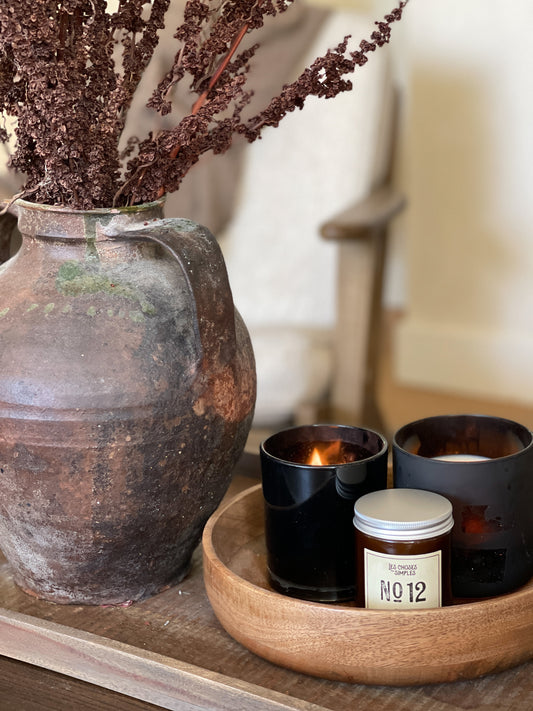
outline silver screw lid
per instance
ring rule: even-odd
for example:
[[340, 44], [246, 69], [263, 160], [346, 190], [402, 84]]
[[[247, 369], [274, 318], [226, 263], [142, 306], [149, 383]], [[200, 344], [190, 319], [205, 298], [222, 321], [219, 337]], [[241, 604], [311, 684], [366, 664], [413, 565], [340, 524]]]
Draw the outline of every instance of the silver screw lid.
[[366, 535], [393, 540], [406, 540], [432, 538], [449, 532], [453, 526], [452, 503], [442, 495], [419, 489], [396, 488], [378, 491], [367, 494], [357, 500], [354, 506], [354, 526]]

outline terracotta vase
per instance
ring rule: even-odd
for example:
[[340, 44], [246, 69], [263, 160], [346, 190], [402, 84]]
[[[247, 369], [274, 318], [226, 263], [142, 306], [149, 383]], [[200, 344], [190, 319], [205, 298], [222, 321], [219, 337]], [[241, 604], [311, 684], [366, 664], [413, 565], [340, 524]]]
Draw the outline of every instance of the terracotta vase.
[[248, 334], [233, 304], [225, 266], [215, 239], [207, 230], [187, 220], [163, 220], [160, 202], [124, 209], [82, 212], [18, 201], [17, 213], [23, 244], [16, 256], [0, 267], [0, 545], [11, 566], [16, 583], [29, 593], [60, 603], [118, 604], [152, 595], [185, 577], [205, 522], [226, 492], [233, 466], [242, 452], [250, 426], [255, 398], [255, 367]]

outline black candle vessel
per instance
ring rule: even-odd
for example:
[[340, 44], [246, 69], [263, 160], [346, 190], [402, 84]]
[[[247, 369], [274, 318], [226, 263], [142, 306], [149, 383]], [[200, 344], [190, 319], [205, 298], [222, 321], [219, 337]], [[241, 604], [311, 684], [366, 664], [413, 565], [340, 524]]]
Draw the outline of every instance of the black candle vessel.
[[353, 599], [355, 595], [355, 540], [353, 528], [353, 503], [359, 496], [386, 487], [388, 444], [380, 434], [367, 429], [335, 425], [311, 425], [287, 429], [268, 438], [260, 447], [265, 511], [265, 530], [268, 572], [271, 584], [278, 591], [288, 595], [314, 601], [333, 602]]
[[483, 597], [506, 593], [526, 583], [533, 575], [533, 517], [531, 510], [533, 499], [533, 435], [527, 428], [515, 422], [497, 417], [469, 415], [429, 417], [403, 426], [394, 436], [393, 451], [394, 486], [424, 489], [445, 495], [452, 503], [455, 523], [452, 534], [452, 551], [451, 564], [453, 593], [455, 597]]

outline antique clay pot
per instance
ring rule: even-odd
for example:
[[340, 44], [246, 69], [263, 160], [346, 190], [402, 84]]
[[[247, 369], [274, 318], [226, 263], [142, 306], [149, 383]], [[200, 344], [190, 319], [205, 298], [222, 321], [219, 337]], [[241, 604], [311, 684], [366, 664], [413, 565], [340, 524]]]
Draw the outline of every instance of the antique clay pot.
[[190, 221], [162, 219], [161, 202], [130, 208], [82, 212], [18, 201], [17, 213], [24, 244], [17, 255], [0, 267], [0, 544], [19, 587], [38, 596], [59, 603], [118, 604], [152, 595], [185, 577], [205, 523], [226, 491], [233, 467], [243, 449], [251, 423], [255, 398], [255, 368], [248, 334], [234, 307], [222, 257], [212, 234]]

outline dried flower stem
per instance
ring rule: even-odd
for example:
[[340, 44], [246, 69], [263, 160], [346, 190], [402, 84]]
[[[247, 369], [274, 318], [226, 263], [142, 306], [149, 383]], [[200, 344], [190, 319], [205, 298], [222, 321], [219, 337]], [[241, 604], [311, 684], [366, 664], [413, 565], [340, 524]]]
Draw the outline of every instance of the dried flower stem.
[[[226, 55], [219, 65], [209, 82], [207, 89], [203, 91], [194, 104], [191, 110], [191, 115], [197, 114], [200, 109], [204, 104], [207, 99], [209, 92], [213, 89], [224, 72], [247, 32], [250, 26], [246, 22], [241, 28]], [[178, 144], [169, 152], [170, 160], [175, 160], [180, 150], [180, 145]], [[166, 191], [163, 185], [158, 189], [158, 197], [162, 197]]]
[[[249, 24], [245, 23], [241, 28], [228, 52], [213, 75], [206, 90], [203, 91], [194, 104], [190, 113], [195, 115], [205, 102], [209, 93], [214, 87], [227, 67], [230, 61], [249, 28]], [[177, 156], [171, 154], [172, 159]]]

